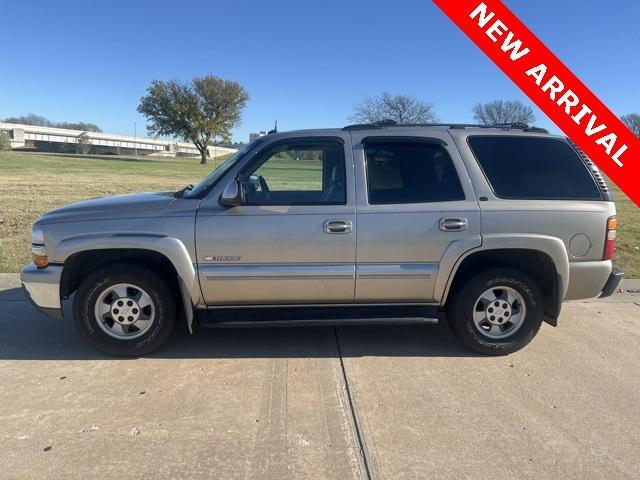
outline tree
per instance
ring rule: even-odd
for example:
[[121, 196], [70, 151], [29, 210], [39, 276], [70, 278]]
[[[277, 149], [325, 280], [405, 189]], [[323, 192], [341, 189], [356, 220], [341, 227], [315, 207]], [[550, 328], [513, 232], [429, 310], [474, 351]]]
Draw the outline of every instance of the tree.
[[87, 132], [103, 132], [96, 124], [85, 122], [53, 122], [42, 116], [30, 113], [26, 115], [17, 117], [11, 117], [4, 119], [4, 122], [17, 124], [48, 127], [76, 130], [81, 130]]
[[207, 148], [216, 137], [228, 142], [231, 137], [231, 130], [241, 122], [241, 114], [250, 96], [239, 83], [209, 75], [204, 77], [194, 78], [189, 84], [176, 81], [154, 81], [148, 89], [147, 94], [141, 98], [138, 109], [148, 120], [147, 131], [154, 136], [170, 136], [193, 142], [201, 155], [201, 164], [207, 164]]
[[636, 113], [625, 115], [621, 117], [621, 121], [630, 129], [633, 134], [640, 138], [640, 114]]
[[474, 106], [472, 110], [474, 120], [481, 124], [486, 125], [517, 123], [524, 123], [531, 126], [535, 121], [535, 116], [532, 108], [516, 100], [506, 101], [500, 100], [496, 100], [485, 104], [479, 103]]
[[383, 92], [381, 96], [377, 97], [366, 97], [358, 104], [354, 108], [353, 114], [349, 117], [350, 121], [358, 123], [372, 123], [381, 122], [387, 120], [392, 120], [399, 124], [416, 124], [437, 122], [438, 118], [434, 111], [434, 105], [423, 101], [411, 96]]
[[85, 155], [89, 153], [91, 149], [91, 142], [87, 135], [87, 132], [84, 132], [77, 136], [77, 153]]
[[4, 119], [4, 122], [9, 123], [28, 125], [36, 126], [53, 127], [53, 123], [46, 118], [42, 116], [29, 113], [29, 114], [17, 117], [11, 117]]
[[73, 130], [80, 130], [85, 132], [92, 132], [101, 133], [102, 131], [98, 126], [92, 123], [84, 122], [58, 122], [53, 125], [57, 128], [61, 128]]
[[11, 143], [10, 139], [6, 133], [7, 132], [1, 131], [0, 132], [0, 151], [4, 151], [11, 150]]

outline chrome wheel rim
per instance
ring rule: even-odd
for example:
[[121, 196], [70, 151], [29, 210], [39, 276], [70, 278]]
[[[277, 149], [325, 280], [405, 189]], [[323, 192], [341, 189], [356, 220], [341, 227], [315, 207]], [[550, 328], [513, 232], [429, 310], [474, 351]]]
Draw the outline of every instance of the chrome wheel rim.
[[98, 325], [107, 335], [120, 340], [124, 339], [128, 340], [140, 337], [150, 329], [155, 318], [155, 309], [151, 298], [146, 291], [135, 285], [127, 283], [111, 285], [101, 292], [95, 304], [95, 315]]
[[490, 339], [503, 339], [512, 335], [521, 327], [524, 322], [526, 315], [526, 305], [524, 299], [520, 293], [514, 289], [504, 286], [498, 286], [489, 289], [482, 293], [475, 303], [473, 311], [473, 317], [474, 323], [480, 333], [484, 336]]

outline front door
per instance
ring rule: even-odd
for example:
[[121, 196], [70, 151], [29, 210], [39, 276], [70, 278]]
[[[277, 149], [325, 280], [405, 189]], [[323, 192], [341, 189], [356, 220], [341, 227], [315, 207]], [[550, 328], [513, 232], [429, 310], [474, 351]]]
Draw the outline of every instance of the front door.
[[385, 132], [375, 137], [354, 131], [354, 159], [356, 167], [358, 224], [356, 303], [435, 303], [439, 301], [436, 285], [439, 275], [448, 275], [447, 271], [440, 273], [441, 261], [451, 252], [460, 254], [481, 244], [479, 208], [461, 158], [446, 131], [434, 131], [425, 136], [424, 129], [416, 130], [416, 136], [412, 136], [407, 127], [407, 136], [399, 137]]
[[354, 299], [356, 232], [354, 181], [351, 145], [349, 135], [341, 137], [312, 137], [270, 142], [237, 173], [246, 198], [243, 205], [227, 208], [218, 205], [219, 188], [205, 199], [198, 213], [196, 228], [198, 267], [203, 296], [208, 305], [277, 305], [331, 303], [337, 304], [352, 303]]

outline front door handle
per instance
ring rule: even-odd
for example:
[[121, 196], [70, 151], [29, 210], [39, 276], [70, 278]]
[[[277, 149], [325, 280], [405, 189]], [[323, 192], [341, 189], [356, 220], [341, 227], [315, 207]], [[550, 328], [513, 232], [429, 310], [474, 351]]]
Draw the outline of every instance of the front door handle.
[[439, 227], [441, 231], [446, 232], [465, 231], [468, 226], [468, 220], [465, 218], [448, 218], [442, 217], [439, 222]]
[[324, 222], [323, 227], [324, 232], [328, 234], [340, 234], [351, 233], [353, 226], [351, 221], [341, 220], [328, 220]]

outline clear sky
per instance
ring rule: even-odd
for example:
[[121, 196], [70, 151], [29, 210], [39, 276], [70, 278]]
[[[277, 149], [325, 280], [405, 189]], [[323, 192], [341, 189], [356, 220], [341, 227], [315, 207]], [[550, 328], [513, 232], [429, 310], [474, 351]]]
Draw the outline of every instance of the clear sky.
[[[281, 130], [345, 125], [354, 104], [366, 95], [375, 95], [385, 91], [413, 95], [433, 103], [442, 121], [472, 122], [470, 109], [476, 102], [497, 99], [528, 99], [429, 0], [361, 1], [205, 1], [132, 1], [24, 1], [4, 2], [0, 62], [0, 118], [33, 112], [57, 121], [85, 121], [95, 123], [108, 133], [133, 134], [134, 122], [138, 123], [138, 134], [144, 133], [144, 120], [135, 109], [151, 80], [187, 79], [208, 73], [240, 82], [251, 96], [240, 127], [233, 133], [236, 140], [246, 141], [249, 132], [270, 129], [277, 118]], [[504, 0], [507, 5], [618, 115], [640, 110], [640, 2], [636, 0]], [[537, 126], [558, 129], [536, 108]]]

